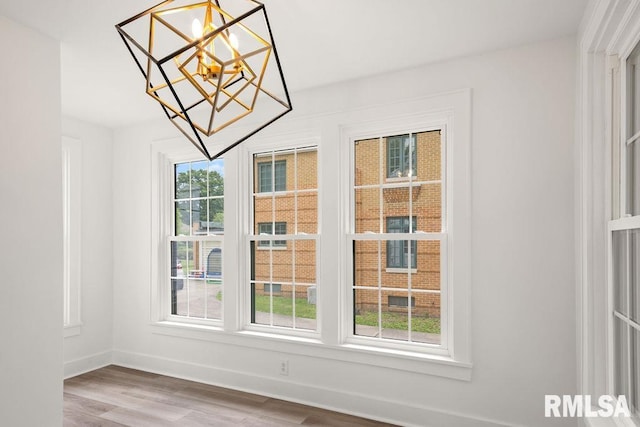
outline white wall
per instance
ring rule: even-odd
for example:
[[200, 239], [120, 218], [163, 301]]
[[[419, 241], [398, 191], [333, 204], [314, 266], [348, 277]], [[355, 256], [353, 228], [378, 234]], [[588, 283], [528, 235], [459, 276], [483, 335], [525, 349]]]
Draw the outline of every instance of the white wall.
[[0, 423], [9, 426], [53, 426], [62, 424], [62, 214], [60, 108], [60, 76], [59, 43], [0, 16], [0, 51], [4, 57], [0, 80], [0, 207], [0, 283], [2, 290], [0, 301]]
[[81, 153], [81, 164], [71, 166], [81, 168], [80, 181], [81, 217], [80, 231], [81, 239], [81, 257], [71, 262], [80, 262], [81, 278], [80, 282], [81, 294], [81, 319], [82, 325], [79, 329], [79, 334], [65, 338], [64, 349], [65, 377], [76, 375], [80, 373], [110, 363], [113, 342], [113, 283], [112, 170], [112, 132], [105, 128], [70, 118], [64, 117], [62, 121], [62, 135], [80, 141]]
[[178, 135], [165, 121], [116, 130], [114, 141], [114, 222], [115, 362], [324, 406], [407, 424], [440, 426], [520, 425], [576, 425], [572, 420], [544, 420], [544, 394], [576, 394], [575, 301], [573, 242], [573, 126], [575, 91], [575, 39], [568, 38], [422, 67], [294, 94], [294, 113], [264, 131], [263, 135], [277, 134], [302, 123], [319, 132], [325, 147], [336, 147], [340, 112], [463, 88], [473, 89], [472, 158], [472, 360], [474, 365], [471, 383], [308, 356], [284, 355], [290, 362], [290, 377], [278, 376], [277, 365], [283, 353], [157, 335], [149, 323], [150, 265], [150, 146], [153, 141]]

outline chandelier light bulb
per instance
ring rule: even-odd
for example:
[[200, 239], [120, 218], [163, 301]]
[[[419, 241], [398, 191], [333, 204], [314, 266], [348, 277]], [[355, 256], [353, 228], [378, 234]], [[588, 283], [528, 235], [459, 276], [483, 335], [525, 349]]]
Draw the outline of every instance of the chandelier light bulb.
[[203, 36], [203, 27], [200, 21], [197, 18], [193, 20], [192, 25], [192, 32], [194, 39], [197, 39]]

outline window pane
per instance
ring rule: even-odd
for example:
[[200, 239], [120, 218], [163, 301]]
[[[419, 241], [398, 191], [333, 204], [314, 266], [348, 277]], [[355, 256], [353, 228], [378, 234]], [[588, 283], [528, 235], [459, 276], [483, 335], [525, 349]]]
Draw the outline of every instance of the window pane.
[[175, 202], [175, 235], [183, 236], [187, 236], [191, 234], [191, 216], [190, 201], [184, 202]]
[[417, 254], [418, 260], [416, 273], [411, 275], [411, 281], [412, 289], [417, 290], [429, 290], [436, 291], [440, 290], [440, 250], [440, 241], [417, 241]]
[[355, 166], [354, 177], [356, 186], [367, 185], [376, 185], [381, 183], [380, 170], [380, 154], [381, 146], [379, 138], [374, 139], [355, 141]]
[[297, 168], [296, 172], [297, 176], [297, 190], [315, 190], [318, 188], [317, 179], [317, 150], [305, 150], [297, 152]]
[[253, 251], [253, 263], [252, 270], [256, 279], [253, 284], [252, 301], [254, 323], [265, 325], [301, 329], [308, 329], [315, 330], [317, 326], [316, 319], [315, 250], [315, 241], [291, 241], [291, 246], [295, 246], [295, 263], [293, 258], [294, 250], [277, 251], [279, 250]]
[[438, 131], [423, 132], [416, 134], [417, 143], [416, 154], [418, 165], [416, 179], [418, 181], [438, 181], [442, 179], [441, 139], [441, 131], [437, 130]]
[[381, 241], [354, 241], [354, 274], [355, 286], [364, 287], [377, 287], [380, 280], [379, 259], [381, 255]]
[[614, 364], [615, 368], [614, 377], [614, 389], [616, 395], [627, 395], [628, 385], [628, 344], [627, 325], [620, 319], [616, 317], [614, 320]]
[[627, 282], [628, 268], [627, 264], [628, 232], [625, 230], [621, 231], [616, 231], [612, 233], [613, 259], [613, 275], [614, 309], [624, 315], [627, 315]]
[[172, 307], [171, 314], [190, 318], [209, 319], [221, 319], [222, 311], [222, 286], [221, 243], [208, 241], [191, 241], [187, 242], [171, 242], [171, 267], [172, 284], [171, 295]]
[[196, 200], [192, 201], [192, 235], [207, 235], [209, 223], [208, 218], [209, 214], [208, 210], [209, 202], [206, 199], [202, 200]]
[[297, 219], [298, 233], [315, 234], [318, 232], [318, 197], [317, 192], [308, 193], [299, 193], [297, 203]]
[[193, 162], [191, 165], [191, 198], [202, 198], [208, 196], [208, 162], [203, 161], [201, 162]]
[[189, 198], [190, 192], [190, 163], [184, 163], [180, 164], [175, 164], [175, 199], [182, 199]]
[[355, 233], [366, 233], [370, 232], [377, 233], [381, 232], [380, 219], [380, 190], [377, 188], [368, 188], [364, 189], [355, 189]]
[[441, 297], [439, 294], [411, 292], [415, 300], [415, 308], [412, 314], [412, 334], [411, 338], [413, 342], [417, 342], [437, 345], [441, 343], [441, 314], [440, 310], [441, 304]]
[[208, 230], [209, 234], [224, 234], [224, 199], [216, 197], [208, 200], [208, 222], [207, 220]]
[[637, 140], [626, 147], [627, 167], [627, 209], [629, 214], [636, 215], [640, 214], [640, 194], [637, 193], [640, 191], [640, 148], [638, 144], [640, 144], [640, 140]]
[[208, 197], [219, 196], [224, 196], [224, 163], [222, 159], [217, 159], [209, 163], [209, 175], [208, 182], [209, 190]]
[[379, 309], [380, 305], [380, 292], [377, 290], [372, 290], [354, 289], [354, 313], [355, 335], [370, 337], [379, 337], [380, 331]]
[[295, 261], [295, 280], [297, 283], [312, 284], [316, 283], [316, 240], [298, 240], [291, 242], [294, 247]]
[[440, 232], [443, 230], [442, 215], [442, 196], [441, 192], [442, 184], [425, 184], [417, 188], [414, 188], [414, 193], [413, 214], [418, 217], [418, 230], [426, 232]]
[[276, 283], [292, 283], [293, 279], [293, 263], [292, 256], [293, 254], [291, 250], [274, 250], [269, 253], [269, 251], [264, 252], [266, 256], [271, 255], [270, 260], [272, 267], [272, 281]]

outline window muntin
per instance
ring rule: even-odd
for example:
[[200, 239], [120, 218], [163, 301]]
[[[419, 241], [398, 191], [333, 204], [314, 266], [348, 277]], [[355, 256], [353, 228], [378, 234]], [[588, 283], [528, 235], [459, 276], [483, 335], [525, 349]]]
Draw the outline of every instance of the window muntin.
[[[380, 344], [399, 342], [446, 347], [441, 332], [447, 319], [441, 315], [446, 303], [443, 293], [447, 238], [443, 196], [444, 178], [443, 151], [444, 147], [441, 130], [404, 134], [406, 159], [398, 154], [398, 137], [382, 137], [355, 140], [353, 150], [352, 234], [353, 272], [353, 338], [365, 338]], [[388, 171], [398, 162], [398, 156], [408, 165], [413, 165], [402, 181], [390, 180]], [[411, 310], [406, 303], [403, 308], [388, 302], [401, 301], [412, 301]]]
[[416, 168], [417, 160], [415, 135], [405, 135], [391, 136], [386, 138], [387, 154], [387, 178], [401, 178], [416, 175]]
[[[318, 209], [317, 170], [317, 149], [313, 147], [300, 147], [291, 149], [258, 153], [253, 156], [254, 186], [253, 201], [253, 231], [250, 237], [251, 272], [250, 285], [250, 321], [252, 325], [283, 328], [292, 331], [317, 331], [317, 316], [315, 294], [317, 287]], [[263, 178], [270, 171], [276, 186], [265, 186]]]
[[[258, 163], [258, 173], [257, 175], [259, 183], [259, 192], [286, 191], [286, 160], [278, 160], [273, 162], [264, 162]], [[275, 190], [273, 184], [275, 181]]]
[[170, 281], [170, 314], [179, 318], [211, 320], [222, 320], [222, 297], [223, 275], [222, 266], [224, 223], [224, 160], [218, 159], [212, 161], [203, 161], [179, 163], [174, 165], [173, 181], [174, 185], [173, 199], [174, 213], [172, 234], [169, 239]]
[[[273, 223], [269, 222], [267, 223], [258, 223], [258, 233], [261, 235], [287, 235], [287, 222], [277, 222]], [[262, 247], [286, 248], [287, 244], [286, 240], [277, 240], [275, 241], [259, 241], [257, 246]], [[275, 232], [273, 231], [275, 226]]]

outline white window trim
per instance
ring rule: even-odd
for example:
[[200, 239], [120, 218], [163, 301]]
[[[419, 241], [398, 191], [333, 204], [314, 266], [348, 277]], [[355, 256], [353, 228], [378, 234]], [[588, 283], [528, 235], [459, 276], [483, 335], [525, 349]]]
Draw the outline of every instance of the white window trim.
[[64, 264], [63, 269], [64, 305], [64, 338], [79, 335], [83, 324], [81, 318], [81, 259], [82, 255], [81, 248], [81, 210], [82, 166], [82, 149], [80, 140], [64, 136], [62, 136], [63, 192], [63, 217], [64, 225], [63, 230], [64, 234], [63, 243]]
[[[152, 186], [151, 191], [151, 280], [150, 285], [151, 309], [151, 323], [169, 322], [175, 324], [198, 325], [214, 329], [222, 330], [223, 320], [190, 318], [182, 316], [172, 315], [170, 311], [170, 291], [171, 281], [168, 267], [170, 258], [170, 241], [222, 241], [222, 246], [225, 251], [228, 240], [225, 236], [216, 235], [196, 236], [173, 236], [173, 217], [174, 165], [178, 163], [203, 160], [201, 154], [196, 152], [179, 139], [158, 140], [152, 144], [151, 155]], [[225, 254], [222, 258], [223, 289], [224, 300], [222, 318], [224, 320], [227, 293], [232, 289], [226, 286], [228, 268], [232, 269]], [[226, 206], [226, 178], [227, 172], [225, 170], [225, 208]]]
[[[446, 358], [450, 361], [470, 365], [470, 315], [469, 311], [470, 263], [470, 124], [471, 90], [462, 90], [443, 94], [415, 101], [414, 109], [404, 113], [396, 112], [398, 105], [376, 107], [369, 110], [368, 122], [341, 127], [341, 145], [340, 150], [342, 185], [342, 205], [348, 209], [342, 209], [345, 238], [342, 259], [347, 260], [341, 270], [343, 274], [342, 293], [346, 303], [341, 314], [344, 320], [352, 317], [351, 260], [351, 231], [352, 197], [354, 181], [352, 165], [354, 157], [354, 142], [399, 133], [415, 133], [440, 129], [447, 143], [443, 143], [443, 160], [446, 165], [446, 189], [443, 193], [442, 213], [446, 234], [442, 241], [446, 256], [440, 256], [443, 267], [445, 257], [449, 267], [441, 269], [441, 282], [450, 284], [441, 288], [441, 314], [446, 320], [441, 331], [442, 346], [413, 343], [402, 343], [354, 336], [350, 320], [343, 323], [344, 344], [429, 355]], [[413, 237], [419, 239], [433, 236], [417, 234]], [[379, 238], [385, 234], [372, 237]]]

